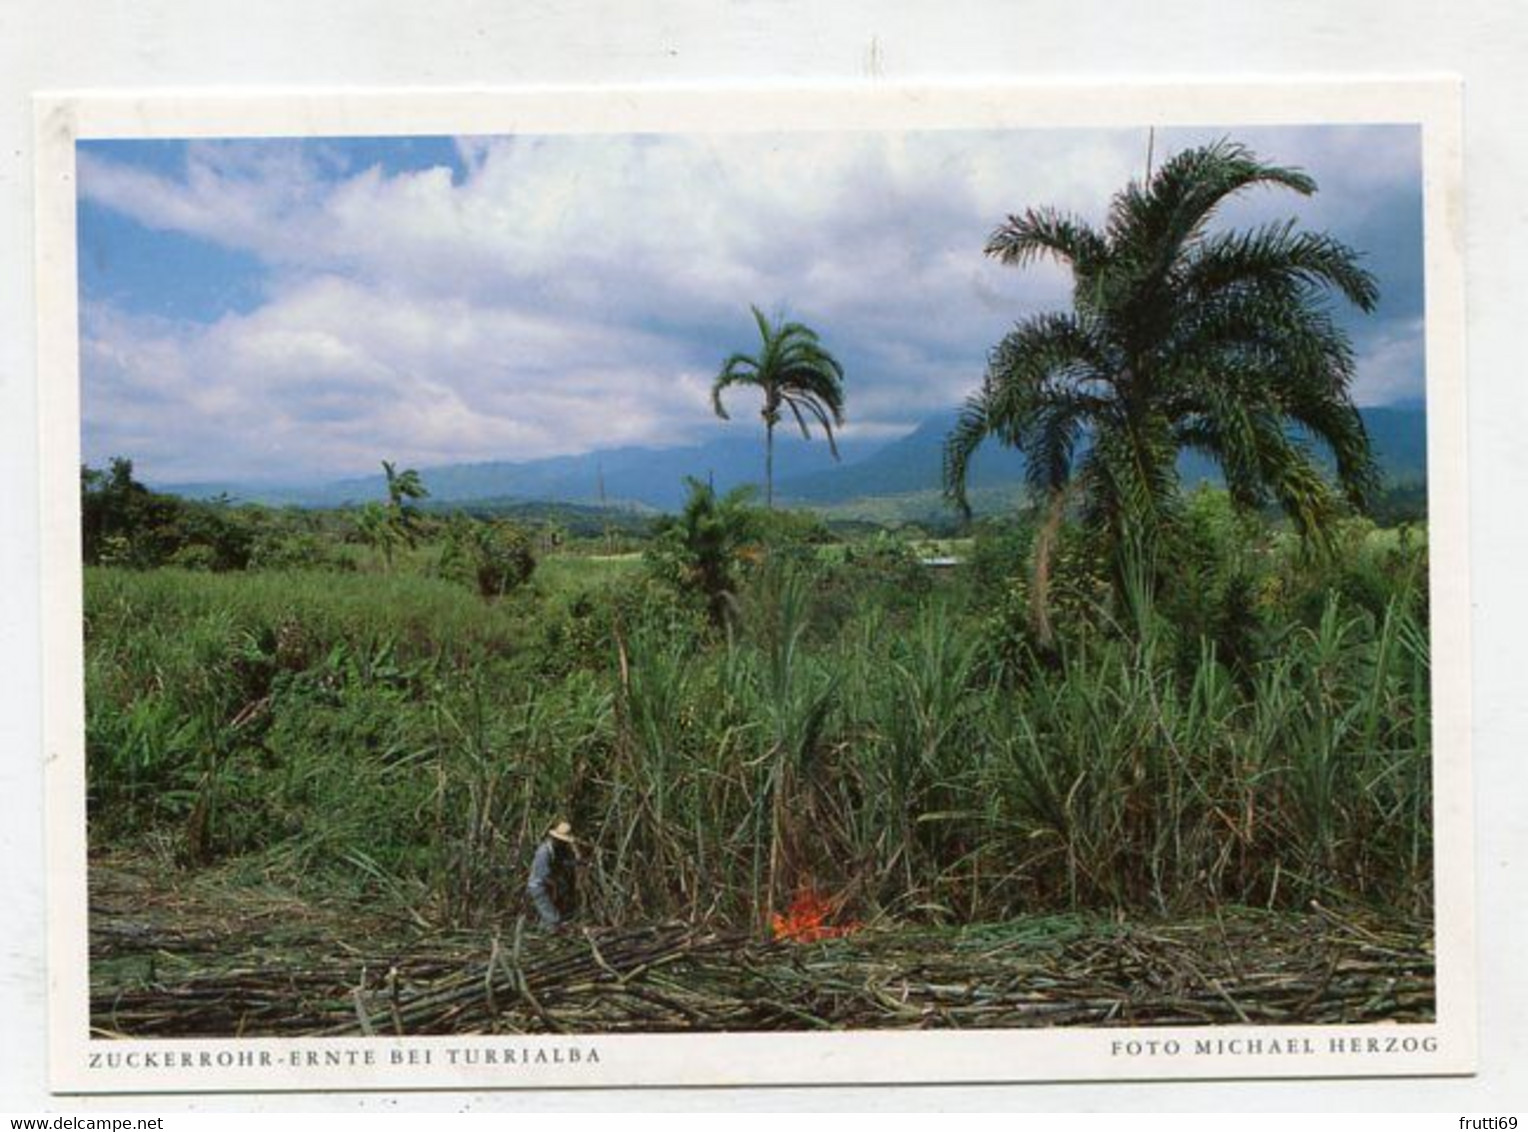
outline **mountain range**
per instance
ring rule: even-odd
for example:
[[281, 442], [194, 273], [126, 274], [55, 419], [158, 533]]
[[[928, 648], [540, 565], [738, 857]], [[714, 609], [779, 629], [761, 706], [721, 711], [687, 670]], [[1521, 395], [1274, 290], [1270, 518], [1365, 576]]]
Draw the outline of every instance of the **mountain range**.
[[[568, 503], [644, 511], [673, 511], [683, 503], [686, 476], [710, 482], [721, 492], [762, 481], [763, 444], [756, 429], [730, 429], [726, 435], [703, 444], [660, 449], [625, 447], [523, 462], [495, 461], [419, 468], [433, 505], [467, 504], [483, 500]], [[910, 495], [932, 501], [940, 490], [943, 444], [959, 413], [953, 409], [927, 417], [904, 436], [883, 443], [847, 437], [840, 440], [841, 461], [835, 462], [822, 439], [809, 442], [781, 430], [775, 439], [776, 497], [781, 503], [841, 510], [855, 503]], [[387, 497], [384, 477], [380, 474], [321, 482], [272, 484], [247, 482], [155, 483], [156, 489], [191, 498], [227, 497], [235, 501], [310, 507], [339, 507]], [[1362, 414], [1383, 473], [1391, 484], [1420, 484], [1426, 480], [1426, 414], [1420, 403], [1362, 409]], [[1007, 493], [1023, 484], [1024, 459], [1018, 452], [990, 441], [976, 454], [969, 481], [976, 499]], [[1212, 462], [1187, 453], [1179, 462], [1184, 484], [1219, 480]]]

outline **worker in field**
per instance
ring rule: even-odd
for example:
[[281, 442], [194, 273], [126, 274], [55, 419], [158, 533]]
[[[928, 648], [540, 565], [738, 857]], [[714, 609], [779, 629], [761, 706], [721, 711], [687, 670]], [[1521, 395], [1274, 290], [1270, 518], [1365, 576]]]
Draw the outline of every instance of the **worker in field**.
[[568, 822], [560, 821], [551, 827], [535, 851], [527, 887], [528, 894], [538, 913], [542, 926], [549, 930], [556, 930], [572, 913], [575, 902], [575, 866], [578, 856], [576, 839]]

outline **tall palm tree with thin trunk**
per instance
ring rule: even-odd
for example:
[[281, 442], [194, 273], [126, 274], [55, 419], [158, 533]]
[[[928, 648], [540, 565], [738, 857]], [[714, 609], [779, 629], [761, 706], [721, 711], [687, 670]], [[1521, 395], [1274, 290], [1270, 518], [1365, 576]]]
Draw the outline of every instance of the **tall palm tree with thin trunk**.
[[821, 344], [817, 334], [803, 324], [779, 320], [772, 322], [755, 305], [752, 310], [762, 341], [757, 354], [734, 353], [727, 359], [712, 386], [713, 409], [721, 419], [730, 419], [722, 402], [722, 391], [735, 384], [757, 387], [763, 395], [761, 414], [766, 430], [766, 503], [773, 506], [773, 434], [785, 411], [790, 411], [805, 438], [810, 438], [809, 420], [821, 425], [835, 460], [839, 457], [833, 430], [844, 423], [843, 367]]
[[[1104, 540], [1118, 586], [1131, 563], [1148, 566], [1177, 519], [1179, 452], [1194, 449], [1219, 465], [1233, 500], [1242, 507], [1280, 506], [1302, 535], [1320, 540], [1345, 501], [1362, 508], [1378, 478], [1363, 422], [1350, 394], [1355, 360], [1348, 337], [1332, 318], [1333, 290], [1365, 312], [1373, 311], [1379, 294], [1358, 253], [1325, 233], [1298, 230], [1293, 219], [1242, 230], [1212, 231], [1209, 224], [1225, 200], [1254, 186], [1273, 186], [1309, 196], [1317, 185], [1304, 171], [1263, 163], [1243, 146], [1226, 140], [1177, 154], [1147, 179], [1116, 193], [1102, 230], [1054, 209], [1030, 209], [998, 226], [984, 250], [1004, 264], [1022, 266], [1048, 257], [1070, 268], [1073, 279], [1071, 312], [1037, 314], [1019, 323], [990, 353], [984, 384], [968, 401], [945, 445], [945, 487], [952, 500], [968, 513], [966, 486], [972, 458], [982, 442], [993, 437], [1024, 452], [1030, 485], [1057, 515], [1069, 499], [1081, 500], [1085, 523]], [[1335, 487], [1321, 471], [1320, 448], [1335, 466]]]

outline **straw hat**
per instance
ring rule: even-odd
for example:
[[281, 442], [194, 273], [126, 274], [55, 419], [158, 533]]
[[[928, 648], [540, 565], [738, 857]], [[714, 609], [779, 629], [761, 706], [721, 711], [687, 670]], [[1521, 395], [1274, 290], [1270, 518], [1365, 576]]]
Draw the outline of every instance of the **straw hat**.
[[549, 837], [571, 844], [575, 843], [571, 825], [566, 821], [560, 821], [548, 830]]

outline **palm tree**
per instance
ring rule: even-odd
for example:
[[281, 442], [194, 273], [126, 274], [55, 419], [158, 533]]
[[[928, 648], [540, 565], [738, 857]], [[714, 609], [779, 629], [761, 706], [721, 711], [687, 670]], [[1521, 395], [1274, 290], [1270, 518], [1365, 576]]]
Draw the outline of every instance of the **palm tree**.
[[712, 623], [723, 627], [735, 608], [736, 572], [741, 549], [756, 533], [756, 509], [748, 505], [755, 489], [751, 484], [736, 488], [724, 496], [718, 496], [712, 484], [686, 476], [688, 496], [679, 516], [663, 520], [658, 531], [671, 549], [681, 587], [704, 597]]
[[411, 547], [415, 544], [418, 532], [418, 512], [411, 501], [427, 498], [430, 494], [416, 469], [407, 469], [399, 473], [392, 462], [384, 460], [382, 464], [385, 476], [391, 522], [399, 538]]
[[428, 497], [429, 493], [417, 471], [409, 468], [399, 473], [392, 462], [384, 460], [382, 464], [388, 497], [387, 506], [375, 501], [366, 503], [355, 516], [357, 530], [363, 539], [375, 547], [382, 555], [385, 572], [391, 572], [395, 550], [401, 545], [415, 546], [419, 532], [419, 514], [412, 501]]
[[382, 559], [385, 573], [391, 573], [394, 553], [401, 537], [389, 510], [377, 501], [367, 501], [355, 515], [355, 524], [360, 537], [378, 551]]
[[730, 420], [721, 398], [722, 391], [733, 384], [753, 385], [762, 391], [764, 402], [760, 413], [766, 428], [766, 504], [773, 507], [773, 431], [788, 408], [806, 438], [810, 438], [808, 419], [814, 419], [822, 426], [835, 460], [838, 455], [833, 429], [843, 424], [843, 367], [820, 343], [816, 333], [800, 323], [778, 321], [773, 325], [755, 305], [751, 309], [762, 339], [760, 351], [753, 356], [737, 352], [728, 358], [712, 385], [713, 408], [719, 417]]
[[[1365, 429], [1350, 393], [1354, 364], [1351, 343], [1332, 318], [1328, 295], [1332, 288], [1367, 313], [1378, 302], [1377, 286], [1356, 252], [1326, 234], [1297, 230], [1293, 220], [1237, 231], [1210, 232], [1208, 225], [1222, 201], [1250, 187], [1269, 184], [1309, 196], [1317, 186], [1303, 171], [1264, 164], [1243, 146], [1224, 140], [1175, 155], [1144, 183], [1134, 181], [1115, 196], [1102, 231], [1052, 208], [1011, 216], [993, 234], [984, 250], [1005, 264], [1021, 266], [1048, 257], [1070, 268], [1074, 281], [1071, 312], [1038, 314], [1020, 323], [990, 352], [984, 385], [967, 402], [945, 446], [945, 488], [952, 501], [969, 515], [966, 486], [972, 455], [991, 436], [1024, 452], [1030, 486], [1051, 505], [1050, 531], [1069, 497], [1080, 496], [1085, 524], [1102, 537], [1119, 586], [1132, 553], [1149, 570], [1162, 532], [1172, 529], [1178, 501], [1177, 457], [1184, 448], [1198, 451], [1219, 464], [1232, 499], [1241, 507], [1280, 506], [1303, 536], [1321, 538], [1340, 509], [1338, 494], [1320, 471], [1312, 442], [1330, 451], [1338, 487], [1351, 505], [1362, 508], [1378, 480]], [[1044, 571], [1043, 537], [1035, 570]]]

